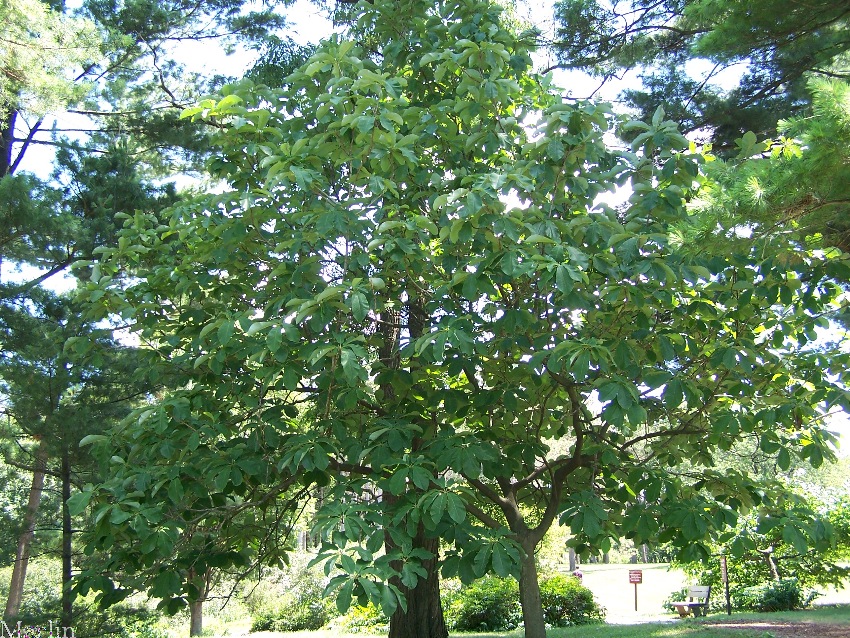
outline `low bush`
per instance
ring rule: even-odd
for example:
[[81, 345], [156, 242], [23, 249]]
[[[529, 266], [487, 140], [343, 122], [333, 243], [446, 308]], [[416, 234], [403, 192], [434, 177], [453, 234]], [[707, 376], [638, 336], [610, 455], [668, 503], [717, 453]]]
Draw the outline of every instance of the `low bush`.
[[503, 631], [515, 629], [522, 621], [518, 585], [515, 579], [486, 576], [454, 592], [447, 592], [443, 599], [446, 623], [451, 631]]
[[[664, 601], [662, 605], [665, 610], [672, 613], [677, 611], [672, 602], [686, 601], [688, 599], [689, 587], [685, 586], [671, 593]], [[710, 604], [714, 597], [712, 596], [709, 600]]]
[[324, 580], [322, 576], [306, 568], [294, 569], [287, 579], [287, 587], [277, 598], [268, 598], [253, 608], [251, 631], [279, 631], [284, 632], [320, 629], [338, 614], [333, 599], [324, 597]]
[[[444, 588], [443, 601], [447, 625], [451, 631], [506, 631], [522, 626], [522, 616], [518, 584], [515, 579], [488, 576], [458, 589]], [[594, 599], [592, 592], [572, 576], [554, 575], [540, 580], [540, 589], [544, 618], [547, 625], [557, 627], [584, 625], [604, 621], [605, 611]]]
[[540, 585], [541, 600], [543, 609], [545, 622], [549, 625], [555, 627], [562, 627], [591, 624], [604, 621], [605, 611], [595, 600], [591, 591], [582, 585], [578, 579], [571, 576], [555, 575], [541, 580]]
[[388, 633], [389, 619], [380, 608], [371, 603], [366, 606], [353, 605], [346, 614], [331, 621], [328, 628], [337, 633]]
[[796, 578], [788, 578], [760, 585], [743, 588], [732, 593], [733, 603], [736, 609], [763, 612], [790, 611], [807, 607], [819, 594], [813, 590], [804, 590]]

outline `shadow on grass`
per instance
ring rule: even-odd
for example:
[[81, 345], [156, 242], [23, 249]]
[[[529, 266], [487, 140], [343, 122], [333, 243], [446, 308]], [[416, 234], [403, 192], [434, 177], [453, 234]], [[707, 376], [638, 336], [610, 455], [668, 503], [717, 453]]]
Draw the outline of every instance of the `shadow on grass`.
[[[797, 612], [756, 613], [712, 614], [705, 618], [677, 620], [670, 622], [623, 625], [609, 625], [605, 624], [563, 628], [552, 628], [547, 631], [547, 638], [762, 638], [775, 635], [765, 630], [765, 623], [776, 623], [782, 625], [789, 623], [817, 623], [848, 626], [846, 636], [850, 637], [850, 605], [830, 605]], [[451, 633], [452, 638], [522, 638], [522, 631], [499, 633]], [[723, 623], [735, 623], [735, 628], [723, 627]], [[745, 627], [750, 622], [754, 623], [754, 628]]]

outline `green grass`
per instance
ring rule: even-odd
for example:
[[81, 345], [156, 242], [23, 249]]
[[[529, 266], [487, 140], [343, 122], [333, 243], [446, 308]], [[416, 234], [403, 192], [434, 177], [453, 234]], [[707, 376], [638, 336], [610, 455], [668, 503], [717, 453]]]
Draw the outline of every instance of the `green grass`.
[[712, 614], [705, 620], [700, 619], [699, 623], [708, 622], [720, 622], [731, 619], [737, 622], [755, 621], [760, 622], [799, 622], [818, 623], [847, 624], [850, 628], [850, 604], [838, 604], [832, 605], [817, 606], [805, 610], [767, 613], [734, 613], [730, 616], [723, 614]]
[[[756, 638], [766, 638], [772, 634], [763, 628], [729, 630], [720, 626], [724, 622], [738, 623], [752, 621], [761, 623], [782, 622], [808, 622], [838, 624], [846, 624], [850, 630], [850, 604], [820, 607], [804, 611], [755, 614], [736, 613], [730, 616], [723, 614], [713, 614], [704, 619], [671, 620], [663, 622], [615, 625], [604, 624], [547, 630], [547, 638]], [[250, 638], [367, 638], [370, 634], [341, 634], [330, 631], [282, 633], [266, 632], [250, 634]], [[492, 633], [451, 633], [452, 638], [522, 638], [524, 632], [517, 630], [512, 632]]]
[[[547, 638], [687, 638], [695, 635], [701, 638], [730, 638], [729, 630], [702, 627], [694, 624], [651, 623], [638, 625], [606, 625], [591, 627], [581, 627], [557, 629], [551, 629], [547, 631]], [[522, 638], [522, 631], [510, 632], [512, 633], [494, 634], [451, 634], [458, 638]], [[746, 631], [734, 634], [734, 638], [763, 638], [764, 633], [763, 629], [752, 633]]]

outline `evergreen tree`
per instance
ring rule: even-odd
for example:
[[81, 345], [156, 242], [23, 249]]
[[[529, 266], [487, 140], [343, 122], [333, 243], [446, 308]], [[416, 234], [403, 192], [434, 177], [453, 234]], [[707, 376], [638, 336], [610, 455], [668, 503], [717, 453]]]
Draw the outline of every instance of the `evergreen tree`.
[[[601, 78], [611, 78], [625, 72], [638, 72], [644, 87], [625, 90], [627, 103], [638, 109], [639, 117], [648, 118], [662, 104], [671, 118], [686, 132], [694, 131], [713, 141], [717, 149], [731, 148], [734, 139], [751, 130], [760, 138], [774, 137], [778, 120], [812, 113], [806, 82], [809, 75], [848, 79], [848, 64], [850, 5], [844, 0], [819, 0], [812, 2], [765, 0], [742, 2], [735, 0], [632, 0], [609, 3], [592, 0], [562, 0], [555, 5], [557, 32], [553, 46], [562, 68], [581, 69]], [[688, 62], [701, 60], [711, 68], [705, 77], [695, 78], [688, 73]], [[729, 68], [744, 69], [738, 82], [719, 75]]]

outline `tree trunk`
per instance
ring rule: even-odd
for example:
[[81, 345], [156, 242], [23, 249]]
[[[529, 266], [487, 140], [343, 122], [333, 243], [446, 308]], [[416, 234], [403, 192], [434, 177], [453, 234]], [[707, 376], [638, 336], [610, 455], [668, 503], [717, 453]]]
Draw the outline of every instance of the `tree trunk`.
[[435, 538], [426, 538], [421, 522], [414, 543], [415, 547], [424, 549], [432, 554], [433, 558], [423, 561], [422, 565], [428, 574], [425, 578], [418, 580], [414, 588], [405, 587], [397, 578], [393, 582], [405, 596], [407, 603], [407, 611], [397, 608], [390, 620], [389, 638], [448, 638], [448, 633], [444, 620], [440, 597], [438, 563], [439, 549], [439, 540]]
[[200, 636], [203, 631], [203, 600], [198, 600], [189, 602], [190, 616], [190, 636]]
[[568, 551], [569, 569], [570, 572], [574, 572], [577, 568], [577, 564], [576, 555], [575, 549], [571, 547]]
[[773, 556], [774, 551], [774, 547], [770, 547], [765, 550], [758, 550], [763, 556], [771, 575], [771, 578], [776, 581], [781, 580], [781, 575], [779, 571], [778, 566]]
[[[407, 609], [397, 608], [390, 619], [389, 638], [447, 638], [448, 634], [442, 610], [439, 583], [439, 539], [426, 537], [423, 525], [420, 521], [413, 542], [414, 548], [426, 549], [433, 557], [421, 563], [427, 574], [425, 578], [419, 579], [413, 588], [405, 587], [397, 577], [391, 581], [399, 589], [406, 599]], [[400, 365], [399, 346], [402, 329], [402, 317], [400, 312], [387, 308], [382, 313], [382, 339], [378, 353], [381, 362], [389, 369], [398, 369]], [[408, 332], [411, 339], [415, 339], [422, 335], [428, 316], [424, 311], [422, 299], [413, 299], [407, 304]], [[394, 403], [396, 398], [395, 389], [391, 384], [383, 384], [381, 388], [382, 400], [387, 405]], [[397, 498], [386, 492], [383, 497], [389, 506]], [[385, 543], [388, 552], [395, 546], [387, 533]], [[414, 439], [412, 446], [415, 451], [421, 444], [421, 439]], [[394, 565], [395, 569], [400, 570], [401, 565]]]
[[30, 553], [31, 544], [33, 539], [38, 511], [43, 491], [47, 454], [46, 446], [39, 442], [35, 452], [35, 466], [21, 533], [19, 537], [4, 615], [4, 619], [11, 620], [19, 616]]
[[525, 555], [521, 558], [519, 587], [525, 638], [546, 638], [546, 629], [542, 606], [534, 549], [534, 545], [524, 540], [519, 539]]
[[67, 441], [63, 441], [61, 468], [62, 494], [62, 591], [61, 596], [62, 602], [61, 623], [62, 627], [73, 627], [73, 601], [71, 588], [72, 570], [72, 522], [68, 504], [71, 494], [71, 474], [69, 453]]
[[17, 112], [12, 108], [9, 113], [5, 116], [0, 124], [0, 179], [10, 172], [12, 161], [12, 157], [14, 133], [14, 129], [17, 116]]

